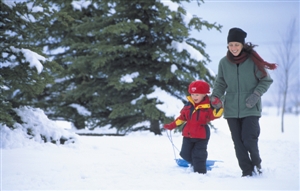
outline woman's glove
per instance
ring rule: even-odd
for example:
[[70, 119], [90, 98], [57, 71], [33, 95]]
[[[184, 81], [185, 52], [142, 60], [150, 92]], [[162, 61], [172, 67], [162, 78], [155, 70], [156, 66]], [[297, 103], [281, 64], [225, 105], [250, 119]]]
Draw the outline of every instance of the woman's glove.
[[254, 107], [260, 98], [260, 96], [261, 96], [259, 92], [255, 91], [253, 91], [255, 92], [251, 94], [246, 100], [246, 105], [249, 109], [250, 108]]
[[171, 123], [167, 124], [164, 125], [165, 130], [166, 129], [171, 130], [175, 128], [176, 128], [176, 123], [174, 122]]
[[211, 106], [216, 109], [220, 109], [222, 106], [222, 102], [218, 97], [212, 96], [211, 99]]

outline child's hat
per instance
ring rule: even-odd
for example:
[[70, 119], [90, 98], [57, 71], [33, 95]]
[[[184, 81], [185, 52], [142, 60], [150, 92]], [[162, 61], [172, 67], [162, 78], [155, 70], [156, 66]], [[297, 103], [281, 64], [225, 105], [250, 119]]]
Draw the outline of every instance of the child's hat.
[[204, 81], [200, 80], [196, 80], [198, 81], [194, 81], [189, 85], [188, 92], [191, 94], [205, 94], [210, 93], [210, 88], [208, 83]]

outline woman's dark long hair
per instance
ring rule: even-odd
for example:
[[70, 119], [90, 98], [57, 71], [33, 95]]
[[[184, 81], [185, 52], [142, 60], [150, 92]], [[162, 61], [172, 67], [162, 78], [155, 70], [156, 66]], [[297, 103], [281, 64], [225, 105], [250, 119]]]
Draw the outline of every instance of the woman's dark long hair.
[[259, 45], [255, 45], [250, 42], [246, 42], [248, 43], [245, 43], [243, 47], [244, 51], [248, 52], [247, 53], [251, 54], [254, 49], [254, 47], [257, 47]]
[[258, 70], [262, 72], [263, 74], [263, 76], [267, 76], [267, 73], [265, 69], [268, 69], [273, 70], [277, 68], [277, 64], [273, 63], [269, 63], [263, 60], [260, 56], [254, 49], [257, 45], [252, 44], [251, 42], [248, 42], [244, 44], [243, 50], [248, 54], [249, 54], [252, 59], [258, 68]]

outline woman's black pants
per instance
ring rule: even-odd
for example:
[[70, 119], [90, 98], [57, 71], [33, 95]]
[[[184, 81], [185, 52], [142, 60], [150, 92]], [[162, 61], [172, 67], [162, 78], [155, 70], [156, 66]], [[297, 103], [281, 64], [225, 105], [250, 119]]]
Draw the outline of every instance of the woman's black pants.
[[259, 116], [248, 116], [250, 117], [238, 118], [227, 118], [227, 122], [229, 126], [231, 133], [232, 138], [234, 145], [236, 156], [238, 160], [239, 165], [242, 170], [243, 176], [252, 175], [253, 169], [254, 171], [254, 166], [260, 164], [262, 160], [261, 159], [259, 154], [258, 143], [258, 138], [260, 133]]

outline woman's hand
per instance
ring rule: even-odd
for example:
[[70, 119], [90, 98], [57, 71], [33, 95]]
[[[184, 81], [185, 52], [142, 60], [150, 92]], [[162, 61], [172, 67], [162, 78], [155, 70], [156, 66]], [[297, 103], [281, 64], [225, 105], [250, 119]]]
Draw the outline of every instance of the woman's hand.
[[216, 109], [220, 109], [222, 106], [222, 102], [218, 97], [212, 96], [211, 99], [211, 106]]
[[251, 108], [255, 106], [260, 98], [261, 94], [256, 91], [253, 91], [255, 92], [251, 94], [246, 100], [246, 106], [249, 108]]

